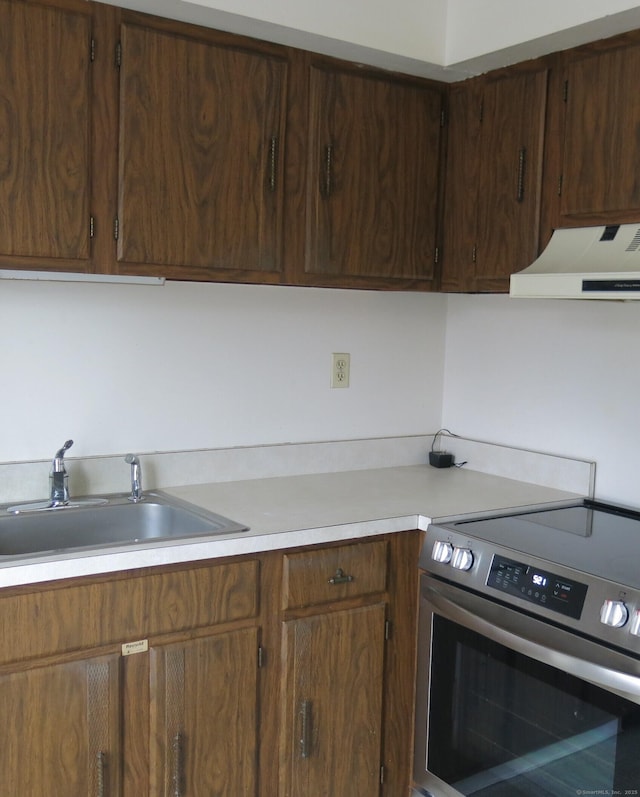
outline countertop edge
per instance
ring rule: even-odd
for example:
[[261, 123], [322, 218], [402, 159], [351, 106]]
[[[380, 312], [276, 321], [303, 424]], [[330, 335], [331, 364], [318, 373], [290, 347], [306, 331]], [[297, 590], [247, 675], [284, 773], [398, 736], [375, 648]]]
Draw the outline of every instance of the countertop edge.
[[439, 521], [454, 516], [507, 511], [511, 509], [577, 499], [584, 496], [502, 477], [458, 469], [441, 470], [422, 466], [403, 466], [390, 468], [194, 485], [165, 489], [168, 494], [233, 519], [249, 528], [247, 532], [181, 541], [161, 541], [89, 551], [78, 551], [0, 562], [0, 588], [15, 587], [86, 576], [95, 576], [143, 568], [255, 554], [413, 530], [426, 531], [433, 518]]

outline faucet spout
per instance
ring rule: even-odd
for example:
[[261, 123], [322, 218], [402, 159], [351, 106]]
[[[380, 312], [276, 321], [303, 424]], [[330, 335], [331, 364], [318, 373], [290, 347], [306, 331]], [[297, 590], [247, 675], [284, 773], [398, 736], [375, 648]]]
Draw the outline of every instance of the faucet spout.
[[129, 500], [134, 502], [143, 501], [142, 481], [142, 471], [140, 461], [138, 457], [132, 454], [127, 454], [124, 461], [131, 465], [131, 495], [129, 496]]
[[55, 454], [52, 464], [52, 469], [50, 475], [50, 505], [53, 507], [68, 505], [69, 501], [68, 478], [64, 460], [64, 454], [73, 444], [73, 440], [67, 440], [59, 450]]

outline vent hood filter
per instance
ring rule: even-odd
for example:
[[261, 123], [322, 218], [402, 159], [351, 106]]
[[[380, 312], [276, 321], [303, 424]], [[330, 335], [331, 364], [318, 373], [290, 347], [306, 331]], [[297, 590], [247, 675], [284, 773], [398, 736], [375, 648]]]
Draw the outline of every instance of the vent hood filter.
[[555, 230], [547, 247], [538, 259], [527, 268], [510, 277], [510, 296], [515, 297], [538, 298], [569, 298], [623, 300], [640, 300], [640, 224], [625, 224], [594, 227]]

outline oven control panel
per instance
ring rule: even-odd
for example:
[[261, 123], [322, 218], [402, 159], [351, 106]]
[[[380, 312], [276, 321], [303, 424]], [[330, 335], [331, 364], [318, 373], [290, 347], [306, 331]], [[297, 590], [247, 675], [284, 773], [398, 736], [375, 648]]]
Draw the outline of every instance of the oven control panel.
[[536, 567], [501, 556], [497, 555], [493, 557], [486, 584], [501, 592], [512, 595], [575, 619], [580, 619], [587, 592], [587, 585]]

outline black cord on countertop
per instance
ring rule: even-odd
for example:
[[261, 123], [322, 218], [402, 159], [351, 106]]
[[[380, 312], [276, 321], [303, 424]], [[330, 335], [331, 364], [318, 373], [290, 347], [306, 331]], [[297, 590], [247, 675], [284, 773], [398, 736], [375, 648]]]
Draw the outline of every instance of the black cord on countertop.
[[[433, 438], [431, 449], [432, 452], [435, 451], [435, 446], [437, 438], [443, 433], [447, 433], [450, 437], [460, 437], [460, 436], [452, 432], [447, 428], [440, 428], [435, 434]], [[453, 467], [459, 468], [469, 463], [468, 461], [464, 461], [460, 463], [453, 463]]]

